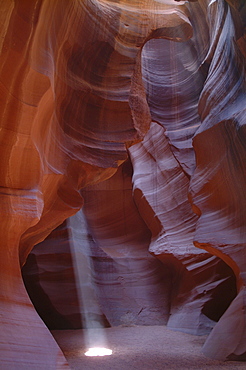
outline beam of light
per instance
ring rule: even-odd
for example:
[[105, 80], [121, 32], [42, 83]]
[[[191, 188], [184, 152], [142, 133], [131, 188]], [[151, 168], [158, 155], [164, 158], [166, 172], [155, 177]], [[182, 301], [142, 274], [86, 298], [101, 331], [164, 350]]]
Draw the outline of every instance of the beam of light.
[[81, 316], [84, 322], [83, 327], [84, 344], [88, 351], [84, 354], [87, 356], [98, 356], [111, 355], [113, 351], [108, 348], [106, 333], [103, 322], [95, 321], [91, 312], [95, 313], [99, 318], [102, 313], [98, 303], [92, 280], [92, 267], [90, 263], [90, 250], [91, 246], [87, 237], [87, 225], [82, 210], [81, 210], [76, 214], [68, 219], [68, 228], [70, 240], [71, 254], [72, 256], [77, 289], [80, 304]]
[[112, 350], [107, 348], [96, 347], [94, 348], [89, 348], [85, 353], [86, 356], [105, 356], [110, 355], [112, 354]]

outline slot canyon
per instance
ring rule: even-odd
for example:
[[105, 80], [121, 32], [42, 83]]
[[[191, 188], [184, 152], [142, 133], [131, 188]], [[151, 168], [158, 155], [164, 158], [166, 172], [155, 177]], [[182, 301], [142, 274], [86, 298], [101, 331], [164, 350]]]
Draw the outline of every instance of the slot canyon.
[[[73, 368], [55, 337], [67, 333], [100, 330], [153, 330], [153, 342], [163, 330], [205, 339], [199, 350], [204, 358], [219, 362], [245, 365], [246, 357], [246, 83], [245, 79], [246, 43], [246, 2], [241, 0], [0, 0], [0, 236], [0, 370], [59, 370]], [[132, 367], [128, 364], [125, 368], [119, 365], [105, 369], [172, 369], [163, 365], [147, 367]], [[158, 349], [159, 362], [162, 363], [162, 350]]]

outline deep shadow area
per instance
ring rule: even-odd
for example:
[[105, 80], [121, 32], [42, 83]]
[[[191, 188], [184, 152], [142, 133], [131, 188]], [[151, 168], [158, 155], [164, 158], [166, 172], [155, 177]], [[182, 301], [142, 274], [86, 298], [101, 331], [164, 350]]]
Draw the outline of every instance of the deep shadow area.
[[227, 309], [237, 294], [237, 286], [235, 274], [234, 274], [232, 269], [221, 260], [217, 267], [217, 275], [221, 278], [222, 282], [215, 288], [211, 295], [211, 299], [205, 304], [202, 310], [202, 313], [212, 320], [218, 321]]

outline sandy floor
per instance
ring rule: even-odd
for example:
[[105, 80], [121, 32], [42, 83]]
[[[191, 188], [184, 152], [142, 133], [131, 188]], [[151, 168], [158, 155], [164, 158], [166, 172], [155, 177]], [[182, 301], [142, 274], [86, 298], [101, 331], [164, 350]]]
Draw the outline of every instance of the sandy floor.
[[[203, 370], [212, 369], [227, 369], [229, 370], [246, 369], [246, 362], [221, 362], [208, 359], [202, 355], [201, 348], [207, 336], [198, 337], [183, 333], [170, 330], [163, 326], [134, 326], [132, 327], [120, 327], [92, 330], [75, 330], [53, 331], [52, 333], [64, 353], [71, 368], [75, 370], [90, 370], [94, 369], [101, 370], [148, 370], [165, 369], [169, 370], [176, 369], [188, 370], [195, 369]], [[98, 357], [87, 357], [83, 354], [90, 344], [87, 345], [88, 339], [88, 334], [91, 341], [107, 339], [107, 347], [112, 349], [114, 353], [110, 356]]]

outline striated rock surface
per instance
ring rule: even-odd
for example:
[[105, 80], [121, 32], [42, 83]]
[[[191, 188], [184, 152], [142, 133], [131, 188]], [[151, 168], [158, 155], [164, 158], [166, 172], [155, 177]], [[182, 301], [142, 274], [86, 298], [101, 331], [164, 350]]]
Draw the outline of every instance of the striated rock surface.
[[[1, 244], [0, 273], [0, 308], [1, 318], [0, 355], [2, 369], [67, 368], [65, 358], [31, 303], [22, 280], [21, 268], [29, 257], [23, 272], [27, 286], [37, 281], [33, 298], [39, 288], [51, 308], [66, 320], [80, 317], [76, 307], [84, 301], [78, 289], [85, 279], [85, 290], [91, 293], [92, 310], [85, 306], [81, 314], [95, 321], [106, 318], [110, 325], [167, 323], [171, 327], [197, 333], [209, 330], [220, 317], [204, 346], [204, 354], [219, 359], [243, 359], [246, 353], [245, 296], [246, 273], [245, 248], [246, 235], [245, 200], [245, 66], [246, 47], [244, 32], [245, 4], [235, 0], [180, 2], [169, 0], [90, 0], [80, 1], [55, 0], [17, 1], [8, 0], [0, 2], [0, 110], [1, 114], [0, 223]], [[59, 299], [58, 289], [54, 284], [68, 268], [70, 281], [65, 274], [64, 282], [74, 304], [73, 308]], [[92, 269], [95, 289], [79, 271], [79, 262], [84, 264], [84, 276]], [[237, 279], [238, 294], [224, 314], [223, 313], [234, 297], [234, 282], [231, 267]], [[42, 244], [43, 240], [69, 217], [67, 221]], [[66, 247], [64, 263], [62, 259], [64, 242]], [[73, 216], [84, 205], [83, 213]]]
[[[202, 123], [194, 138], [194, 148], [196, 155], [196, 168], [191, 181], [191, 193], [192, 201], [199, 216], [194, 239], [195, 246], [202, 248], [218, 256], [231, 266], [237, 276], [238, 286], [238, 295], [216, 326], [205, 344], [204, 353], [219, 359], [242, 357], [246, 358], [245, 304], [246, 264], [245, 244], [246, 240], [245, 186], [246, 172], [245, 162], [246, 156], [245, 146], [246, 100], [246, 93], [244, 63], [236, 43], [237, 28], [233, 27], [232, 14], [227, 4], [217, 2], [212, 5], [210, 11], [209, 24], [213, 42], [205, 62], [209, 63], [208, 75], [199, 99], [199, 112]], [[225, 327], [229, 334], [224, 336]], [[215, 26], [221, 24], [220, 28]]]
[[[152, 236], [149, 251], [161, 260], [165, 268], [171, 269], [173, 274], [172, 287], [172, 296], [170, 316], [167, 326], [193, 334], [204, 334], [209, 332], [214, 324], [208, 317], [213, 318], [220, 315], [228, 306], [235, 293], [234, 281], [231, 273], [219, 259], [193, 246], [193, 238], [198, 217], [192, 212], [188, 197], [189, 179], [170, 149], [163, 127], [153, 122], [150, 129], [143, 142], [133, 146], [129, 149], [134, 169], [133, 177], [134, 189], [134, 198], [140, 213], [152, 232]], [[216, 289], [229, 292], [222, 302], [219, 294], [216, 298]], [[225, 272], [224, 277], [218, 270]], [[214, 303], [210, 302], [215, 294]], [[208, 304], [211, 308], [207, 311]]]
[[111, 326], [120, 325], [137, 325], [166, 324], [169, 316], [171, 285], [171, 275], [169, 269], [164, 269], [160, 262], [149, 254], [148, 249], [150, 242], [150, 232], [140, 215], [132, 197], [132, 185], [131, 180], [132, 170], [130, 161], [121, 166], [113, 177], [99, 184], [85, 188], [82, 192], [85, 201], [83, 209], [94, 244], [89, 253], [93, 262], [93, 274], [100, 305]]
[[7, 0], [1, 3], [1, 58], [0, 62], [1, 160], [0, 182], [1, 190], [1, 308], [1, 352], [2, 366], [9, 368], [18, 366], [24, 369], [31, 368], [35, 358], [35, 367], [66, 368], [64, 358], [47, 330], [32, 307], [22, 281], [20, 269], [34, 245], [40, 242], [56, 227], [81, 208], [83, 201], [78, 190], [88, 184], [103, 180], [112, 175], [119, 164], [127, 158], [126, 145], [142, 138], [149, 126], [150, 116], [141, 77], [141, 46], [151, 37], [165, 37], [176, 40], [186, 40], [193, 34], [185, 6], [173, 2], [145, 1], [140, 2], [118, 1], [58, 1], [38, 0], [33, 3]]
[[[30, 254], [24, 269], [25, 281], [33, 282], [33, 268], [38, 282], [37, 288], [48, 296], [53, 308], [51, 313], [41, 316], [51, 328], [50, 318], [61, 327], [67, 325], [75, 308], [79, 314], [78, 304], [74, 308], [68, 294], [64, 297], [62, 285], [65, 272], [64, 261], [69, 269], [75, 266], [75, 282], [66, 274], [67, 283], [81, 295], [80, 306], [84, 327], [99, 327], [108, 323], [112, 326], [123, 325], [155, 325], [166, 324], [170, 327], [190, 333], [197, 334], [208, 333], [223, 313], [235, 295], [235, 282], [233, 274], [224, 262], [208, 253], [195, 248], [186, 228], [178, 228], [175, 235], [175, 219], [177, 225], [182, 224], [182, 218], [190, 214], [194, 226], [197, 218], [191, 211], [187, 197], [188, 178], [183, 178], [183, 196], [181, 186], [176, 187], [176, 197], [171, 182], [165, 181], [173, 171], [173, 178], [179, 183], [176, 174], [180, 169], [167, 144], [162, 128], [153, 123], [149, 132], [143, 142], [130, 148], [134, 167], [134, 175], [130, 160], [120, 166], [115, 175], [102, 183], [86, 187], [82, 192], [84, 200], [83, 213], [81, 211], [69, 219], [67, 225], [57, 229], [46, 241], [36, 246]], [[61, 229], [64, 234], [67, 248], [72, 252], [73, 260], [64, 257], [64, 243], [61, 238]], [[39, 303], [38, 296], [26, 285], [33, 302]], [[132, 196], [132, 173], [135, 185], [134, 200]], [[145, 196], [138, 196], [139, 186], [143, 189]], [[164, 208], [165, 202], [168, 211], [161, 213], [157, 210]], [[162, 167], [162, 172], [155, 166], [156, 162]], [[59, 307], [59, 314], [54, 312], [54, 307]], [[158, 153], [162, 153], [163, 162], [158, 157]], [[187, 208], [180, 201], [178, 206], [177, 199], [183, 200]], [[151, 149], [155, 151], [155, 162], [152, 155]], [[139, 162], [139, 167], [136, 154], [141, 154]], [[140, 153], [142, 148], [146, 150], [145, 155]], [[158, 191], [153, 185], [159, 182]], [[160, 199], [160, 205], [152, 199]], [[149, 165], [153, 171], [148, 175]], [[158, 144], [156, 150], [151, 144]], [[172, 234], [167, 228], [172, 226]], [[64, 312], [62, 320], [60, 311]], [[152, 257], [149, 251], [158, 258]], [[38, 274], [37, 268], [43, 272]], [[169, 213], [169, 219], [164, 216]], [[36, 262], [31, 261], [36, 256]], [[141, 168], [145, 171], [143, 176]], [[90, 272], [91, 278], [87, 279]]]
[[[191, 21], [194, 31], [193, 37], [182, 46], [165, 40], [150, 40], [143, 49], [143, 76], [148, 94], [148, 101], [152, 118], [159, 124], [163, 126], [172, 151], [184, 172], [190, 176], [190, 197], [193, 209], [199, 217], [195, 224], [195, 234], [192, 238], [195, 246], [204, 249], [223, 260], [233, 269], [238, 281], [239, 294], [211, 333], [204, 347], [204, 353], [218, 359], [245, 358], [245, 309], [244, 305], [245, 279], [245, 244], [246, 236], [245, 229], [246, 221], [244, 209], [245, 199], [244, 190], [245, 172], [245, 79], [244, 60], [241, 53], [245, 46], [243, 35], [243, 25], [236, 11], [236, 1], [231, 9], [227, 3], [221, 1], [208, 4], [201, 2], [190, 5]], [[171, 174], [166, 181], [167, 185], [162, 191], [158, 175], [158, 190], [164, 194], [170, 192], [165, 204], [160, 206], [160, 197], [156, 200], [146, 180], [147, 203], [155, 207], [158, 218], [163, 220], [161, 229], [151, 248], [157, 255], [161, 249], [165, 253], [175, 248], [174, 256], [179, 250], [178, 246], [172, 247], [175, 242], [175, 238], [185, 230], [182, 223], [189, 229], [189, 212], [185, 212], [185, 219], [175, 212], [175, 208], [182, 212], [182, 193], [178, 187], [178, 180], [172, 189]], [[144, 180], [139, 180], [139, 171], [137, 167], [135, 189], [144, 188]], [[239, 8], [241, 16], [245, 10], [242, 4]], [[230, 334], [225, 338], [224, 333], [227, 327]], [[156, 160], [157, 155], [155, 150], [155, 156], [151, 151], [151, 157]], [[184, 242], [190, 233], [185, 232]], [[136, 145], [129, 150], [134, 153]], [[141, 168], [140, 173], [145, 175], [145, 171]], [[173, 197], [176, 203], [170, 203]], [[176, 55], [172, 60], [169, 55]], [[166, 161], [166, 169], [170, 169]], [[163, 167], [159, 165], [161, 173]]]

